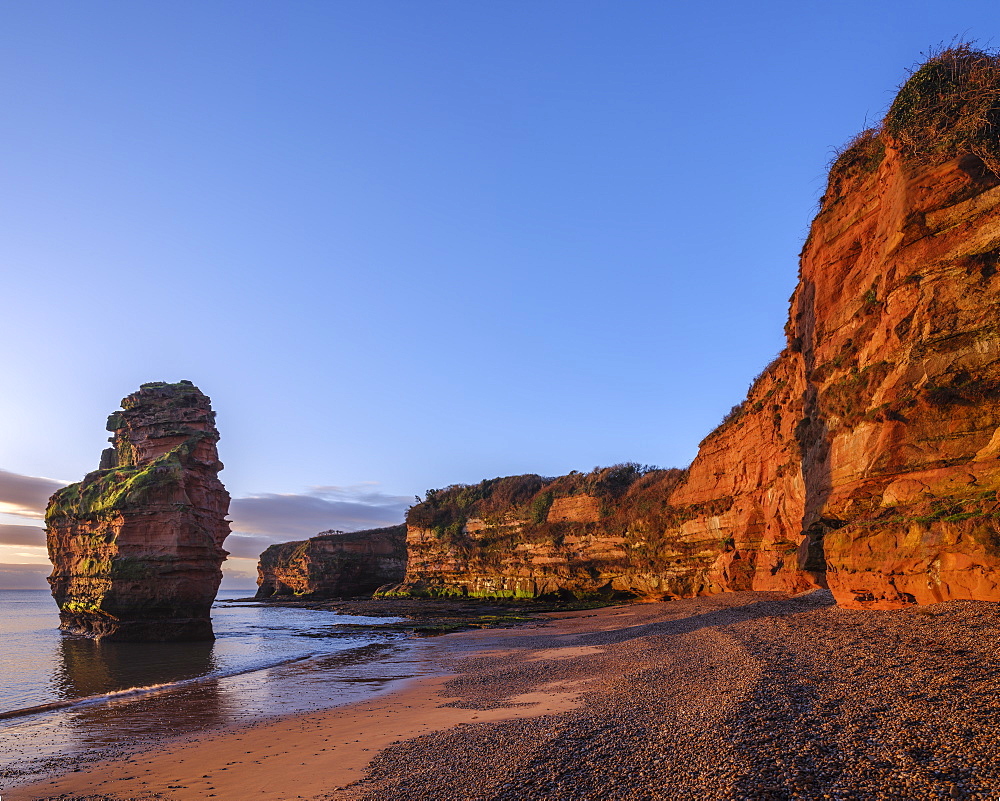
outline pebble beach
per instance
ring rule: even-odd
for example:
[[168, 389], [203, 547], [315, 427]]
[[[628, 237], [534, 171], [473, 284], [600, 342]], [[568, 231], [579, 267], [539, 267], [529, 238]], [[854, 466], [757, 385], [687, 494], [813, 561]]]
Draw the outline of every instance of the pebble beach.
[[857, 799], [997, 799], [1000, 787], [1000, 606], [983, 602], [951, 602], [893, 612], [838, 609], [827, 591], [791, 597], [778, 593], [744, 593], [553, 614], [524, 627], [453, 634], [435, 638], [431, 651], [439, 672], [369, 702], [168, 743], [154, 752], [81, 769], [26, 788], [3, 789], [4, 801], [36, 799], [298, 799], [319, 801], [581, 799]]

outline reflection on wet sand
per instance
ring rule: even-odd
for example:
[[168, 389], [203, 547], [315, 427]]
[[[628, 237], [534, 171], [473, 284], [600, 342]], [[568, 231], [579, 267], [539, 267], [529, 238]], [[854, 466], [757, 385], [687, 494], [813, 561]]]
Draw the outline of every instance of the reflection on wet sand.
[[[412, 658], [411, 650], [405, 645], [390, 642], [370, 644], [344, 653], [324, 655], [275, 667], [266, 671], [266, 680], [259, 674], [248, 674], [227, 679], [224, 687], [240, 696], [242, 708], [238, 715], [245, 719], [284, 714], [329, 707], [368, 697], [399, 678], [395, 660]], [[402, 669], [404, 677], [413, 676], [413, 667], [408, 661]]]
[[[75, 707], [67, 711], [67, 720], [80, 745], [101, 746], [120, 742], [125, 738], [139, 738], [177, 735], [227, 722], [228, 700], [217, 679], [189, 682], [215, 670], [211, 642], [161, 644], [104, 642], [65, 635], [60, 645], [61, 666], [53, 677], [55, 691], [65, 699], [94, 698], [96, 702]], [[95, 697], [131, 689], [159, 686], [158, 691], [97, 702]]]
[[139, 643], [98, 641], [64, 634], [59, 645], [61, 664], [53, 677], [54, 688], [60, 697], [68, 699], [87, 697], [127, 689], [179, 681], [205, 675], [216, 669], [212, 653], [214, 642], [172, 643]]
[[[63, 698], [94, 698], [95, 702], [69, 708], [64, 713], [78, 747], [119, 744], [123, 739], [138, 740], [168, 737], [257, 718], [329, 707], [366, 698], [397, 680], [425, 672], [413, 664], [413, 650], [400, 642], [375, 643], [340, 654], [328, 654], [236, 675], [199, 679], [213, 670], [212, 643], [173, 644], [152, 648], [147, 644], [97, 642], [69, 637], [61, 644], [62, 668], [57, 675], [58, 689]], [[140, 686], [151, 687], [150, 691], [97, 701], [102, 696]]]
[[[283, 649], [274, 648], [270, 654], [244, 635], [223, 637], [212, 643], [167, 644], [98, 642], [65, 634], [52, 646], [53, 664], [48, 696], [66, 707], [0, 720], [0, 784], [6, 786], [79, 765], [83, 761], [124, 756], [187, 734], [248, 723], [270, 717], [312, 711], [363, 700], [391, 687], [394, 682], [437, 670], [426, 643], [399, 633], [366, 632], [348, 636], [335, 631], [326, 637], [308, 636], [306, 649], [286, 633]], [[276, 637], [276, 629], [269, 629], [267, 639]]]

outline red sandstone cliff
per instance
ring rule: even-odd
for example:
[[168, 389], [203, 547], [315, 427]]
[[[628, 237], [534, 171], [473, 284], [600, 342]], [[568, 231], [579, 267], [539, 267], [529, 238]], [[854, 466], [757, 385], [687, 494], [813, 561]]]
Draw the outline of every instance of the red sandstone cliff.
[[825, 529], [824, 548], [830, 585], [841, 603], [884, 606], [959, 598], [1000, 600], [1000, 532], [996, 491], [1000, 486], [1000, 281], [995, 278], [1000, 246], [1000, 181], [973, 155], [930, 167], [909, 162], [892, 140], [885, 140], [885, 155], [874, 172], [854, 177], [843, 194], [826, 198], [803, 258], [802, 279], [793, 299], [793, 331], [799, 336], [810, 395], [803, 439], [810, 476], [806, 523]]
[[258, 566], [258, 589], [256, 597], [261, 599], [291, 595], [312, 598], [348, 598], [371, 594], [382, 585], [399, 582], [403, 579], [406, 563], [405, 525], [354, 532], [327, 532], [304, 541], [289, 542], [271, 546], [260, 555]]
[[753, 384], [747, 397], [703, 443], [697, 457], [683, 475], [629, 473], [626, 489], [600, 490], [600, 471], [583, 478], [518, 477], [434, 492], [408, 517], [409, 566], [400, 592], [479, 595], [622, 594], [663, 597], [746, 589], [802, 590], [828, 583], [842, 605], [887, 607], [962, 598], [1000, 600], [1000, 277], [1000, 58], [959, 46], [932, 59], [905, 84], [880, 129], [862, 134], [833, 166], [826, 194], [802, 252], [799, 281], [791, 300], [787, 347]]
[[210, 609], [222, 577], [220, 565], [227, 555], [221, 546], [229, 532], [228, 513], [229, 496], [216, 474], [223, 468], [215, 448], [219, 437], [208, 398], [187, 380], [175, 384], [149, 383], [122, 400], [122, 409], [107, 420], [114, 447], [103, 452], [100, 469], [54, 494], [46, 511], [47, 545], [53, 568], [49, 581], [60, 610], [61, 628], [69, 632], [107, 639], [160, 641], [212, 639]]
[[493, 479], [470, 487], [460, 485], [429, 493], [426, 501], [409, 510], [407, 530], [408, 564], [403, 584], [382, 590], [382, 595], [416, 595], [526, 598], [547, 595], [605, 598], [619, 596], [670, 597], [697, 593], [701, 588], [691, 583], [700, 568], [704, 571], [707, 550], [699, 544], [666, 539], [660, 533], [679, 522], [683, 515], [666, 503], [670, 492], [684, 473], [677, 470], [644, 471], [636, 465], [621, 465], [549, 480], [533, 475]]

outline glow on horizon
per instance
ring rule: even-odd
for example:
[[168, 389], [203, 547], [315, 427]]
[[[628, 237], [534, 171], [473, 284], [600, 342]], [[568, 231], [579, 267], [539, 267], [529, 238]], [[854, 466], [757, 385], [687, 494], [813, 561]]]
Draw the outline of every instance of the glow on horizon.
[[19, 522], [31, 521], [36, 522], [44, 519], [44, 511], [40, 511], [20, 504], [4, 502], [0, 501], [0, 522], [6, 520], [10, 522], [21, 521]]
[[27, 550], [24, 546], [15, 546], [0, 544], [0, 564], [39, 564], [51, 566], [45, 547], [36, 547], [28, 546]]

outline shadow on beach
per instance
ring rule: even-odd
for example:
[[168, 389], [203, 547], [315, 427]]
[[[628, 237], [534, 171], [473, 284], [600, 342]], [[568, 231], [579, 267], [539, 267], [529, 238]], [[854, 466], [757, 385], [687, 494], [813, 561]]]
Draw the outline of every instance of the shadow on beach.
[[[743, 604], [730, 606], [691, 616], [640, 624], [583, 635], [574, 640], [575, 645], [624, 643], [630, 640], [654, 636], [674, 636], [688, 634], [704, 629], [737, 624], [759, 619], [793, 615], [835, 605], [832, 594], [828, 590], [818, 589], [804, 595], [772, 600], [758, 600]], [[659, 614], [663, 614], [665, 610], [661, 605]], [[669, 605], [683, 602], [664, 602]]]

